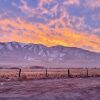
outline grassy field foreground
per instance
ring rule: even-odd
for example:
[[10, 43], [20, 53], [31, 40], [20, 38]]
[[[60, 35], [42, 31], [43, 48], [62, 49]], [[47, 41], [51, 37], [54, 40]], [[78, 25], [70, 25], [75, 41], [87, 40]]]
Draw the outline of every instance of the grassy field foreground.
[[100, 78], [69, 78], [65, 79], [54, 79], [38, 80], [22, 81], [14, 81], [4, 82], [0, 82], [0, 100], [100, 100]]

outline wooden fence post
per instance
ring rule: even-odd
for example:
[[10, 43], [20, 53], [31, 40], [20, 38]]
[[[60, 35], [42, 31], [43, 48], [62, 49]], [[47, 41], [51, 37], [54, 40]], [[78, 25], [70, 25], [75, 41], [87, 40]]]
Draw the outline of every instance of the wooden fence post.
[[88, 73], [88, 68], [86, 68], [87, 72], [87, 76], [86, 74], [87, 78], [89, 76]]
[[45, 76], [47, 77], [48, 76], [47, 69], [46, 67], [46, 71]]
[[68, 77], [70, 77], [70, 71], [68, 67]]
[[21, 68], [19, 68], [19, 76], [18, 76], [20, 80], [21, 74]]

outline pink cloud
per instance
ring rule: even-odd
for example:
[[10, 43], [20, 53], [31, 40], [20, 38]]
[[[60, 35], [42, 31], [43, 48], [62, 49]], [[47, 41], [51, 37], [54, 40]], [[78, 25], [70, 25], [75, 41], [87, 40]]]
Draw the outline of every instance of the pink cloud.
[[80, 0], [65, 0], [64, 4], [69, 5], [80, 5]]
[[100, 0], [85, 0], [84, 6], [91, 9], [100, 8]]

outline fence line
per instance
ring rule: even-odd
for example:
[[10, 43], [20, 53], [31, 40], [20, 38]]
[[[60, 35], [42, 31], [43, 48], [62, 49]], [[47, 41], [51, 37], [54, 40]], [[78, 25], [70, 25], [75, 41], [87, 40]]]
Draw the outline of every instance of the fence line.
[[[8, 77], [13, 77], [14, 75], [14, 77], [18, 76], [18, 79], [22, 79], [23, 77], [22, 78], [23, 74], [25, 79], [25, 76], [27, 80], [28, 79], [29, 75], [31, 79], [42, 78], [51, 78], [49, 77], [55, 78], [60, 77], [58, 78], [66, 77], [64, 78], [71, 77], [100, 77], [100, 68], [64, 68], [64, 69], [62, 68], [58, 69], [54, 68], [50, 68], [38, 69], [28, 69], [27, 71], [27, 68], [25, 72], [24, 69], [18, 68], [20, 69], [14, 69], [15, 70], [13, 73], [13, 69], [9, 69], [10, 70], [7, 74], [7, 71], [8, 69], [6, 69], [2, 71], [2, 69], [0, 69], [0, 79], [2, 75], [2, 77], [4, 77], [8, 75]], [[40, 71], [35, 71], [38, 70]]]

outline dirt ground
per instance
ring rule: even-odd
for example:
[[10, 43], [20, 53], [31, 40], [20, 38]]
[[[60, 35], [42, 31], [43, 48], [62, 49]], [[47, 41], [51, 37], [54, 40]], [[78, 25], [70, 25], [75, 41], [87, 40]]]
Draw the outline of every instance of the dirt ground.
[[21, 81], [10, 81], [0, 82], [0, 100], [100, 100], [100, 78], [67, 78], [65, 79], [51, 79], [37, 80]]

